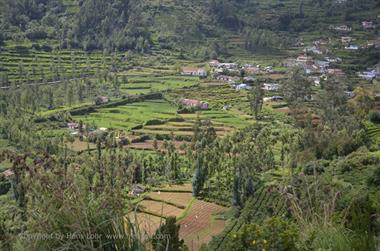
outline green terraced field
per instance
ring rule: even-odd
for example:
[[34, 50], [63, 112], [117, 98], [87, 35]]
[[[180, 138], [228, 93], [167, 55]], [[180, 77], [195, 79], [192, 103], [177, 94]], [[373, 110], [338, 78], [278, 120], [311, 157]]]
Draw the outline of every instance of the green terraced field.
[[366, 126], [366, 130], [369, 137], [375, 140], [379, 138], [380, 138], [380, 124], [368, 123]]
[[[110, 128], [128, 131], [137, 126], [142, 125], [149, 120], [157, 119], [162, 120], [166, 120], [180, 117], [185, 120], [181, 122], [168, 121], [164, 124], [156, 125], [146, 125], [143, 129], [134, 130], [136, 134], [161, 135], [169, 136], [172, 132], [177, 136], [192, 136], [193, 124], [198, 115], [196, 114], [177, 114], [177, 107], [164, 100], [152, 100], [150, 101], [140, 102], [114, 108], [105, 108], [99, 109], [95, 112], [86, 115], [74, 116], [75, 121], [81, 120], [85, 123], [90, 124], [94, 124], [98, 127]], [[233, 129], [242, 128], [253, 122], [243, 117], [228, 111], [218, 110], [199, 111], [199, 117], [202, 119], [210, 119], [218, 135], [224, 135], [232, 131]]]
[[122, 106], [115, 108], [109, 108], [99, 109], [97, 112], [82, 116], [75, 116], [74, 119], [80, 121], [78, 120], [82, 120], [86, 123], [95, 123], [99, 127], [113, 128], [123, 130], [128, 130], [149, 120], [154, 119], [161, 119], [163, 120], [177, 117], [176, 116], [176, 107], [163, 100], [153, 100], [150, 101], [135, 103]]

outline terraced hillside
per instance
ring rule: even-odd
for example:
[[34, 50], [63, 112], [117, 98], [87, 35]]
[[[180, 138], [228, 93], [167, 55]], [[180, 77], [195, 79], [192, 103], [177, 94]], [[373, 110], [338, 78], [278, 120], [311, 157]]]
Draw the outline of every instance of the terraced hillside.
[[177, 141], [175, 141], [176, 148], [179, 149], [182, 141], [189, 141], [193, 133], [193, 126], [198, 116], [201, 120], [209, 119], [218, 136], [223, 136], [233, 131], [238, 128], [243, 128], [251, 123], [249, 119], [243, 115], [236, 114], [231, 111], [217, 110], [212, 110], [200, 111], [197, 115], [196, 113], [186, 114], [177, 114], [177, 106], [162, 99], [163, 100], [152, 100], [134, 103], [111, 108], [101, 108], [84, 115], [73, 116], [74, 120], [78, 121], [82, 120], [86, 124], [95, 125], [98, 127], [103, 127], [113, 129], [120, 130], [134, 138], [138, 136], [148, 135], [151, 139], [144, 142], [135, 142], [129, 145], [128, 148], [143, 150], [153, 149], [153, 139], [158, 139], [158, 147], [161, 149], [163, 142], [159, 140], [170, 139], [174, 136]]
[[13, 44], [5, 47], [0, 50], [0, 72], [8, 81], [29, 82], [41, 83], [45, 81], [54, 81], [62, 79], [78, 78], [88, 76], [93, 76], [98, 71], [105, 69], [107, 64], [110, 64], [112, 60], [111, 56], [105, 56], [98, 52], [92, 53], [88, 53], [78, 50], [67, 50], [53, 51], [48, 42], [42, 42], [42, 44], [29, 42], [18, 45]]
[[370, 123], [368, 123], [366, 129], [366, 131], [368, 135], [371, 139], [376, 140], [380, 138], [380, 124]]
[[184, 239], [186, 244], [190, 250], [198, 250], [202, 244], [206, 244], [211, 240], [213, 236], [219, 234], [223, 229], [226, 221], [216, 216], [226, 211], [226, 208], [215, 204], [199, 200], [192, 197], [191, 188], [189, 183], [184, 185], [180, 185], [153, 189], [153, 191], [145, 195], [144, 199], [137, 204], [137, 214], [131, 213], [133, 221], [136, 221], [141, 230], [151, 236], [155, 231], [164, 221], [163, 219], [169, 216], [177, 217], [181, 226], [180, 231], [180, 237]]
[[270, 188], [262, 187], [254, 194], [252, 199], [246, 203], [245, 207], [242, 211], [241, 215], [235, 220], [234, 220], [227, 225], [223, 232], [217, 236], [212, 240], [210, 244], [213, 250], [224, 250], [224, 244], [230, 233], [239, 231], [243, 224], [252, 223], [259, 224], [268, 216], [279, 216], [283, 215], [287, 213], [286, 204], [284, 199], [280, 193], [273, 191]]

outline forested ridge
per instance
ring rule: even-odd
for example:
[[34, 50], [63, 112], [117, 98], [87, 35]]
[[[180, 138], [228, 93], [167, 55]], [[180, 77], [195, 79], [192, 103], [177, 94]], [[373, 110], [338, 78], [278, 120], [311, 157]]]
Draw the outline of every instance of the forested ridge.
[[344, 22], [354, 22], [361, 21], [361, 16], [365, 14], [368, 18], [376, 17], [375, 9], [379, 7], [378, 1], [368, 0], [363, 1], [355, 0], [341, 2], [332, 0], [299, 0], [264, 1], [258, 0], [213, 0], [201, 1], [161, 0], [157, 1], [115, 0], [106, 1], [96, 0], [71, 0], [67, 1], [59, 0], [2, 0], [0, 12], [0, 28], [2, 35], [5, 39], [15, 39], [23, 36], [32, 40], [47, 39], [58, 40], [60, 48], [81, 48], [86, 50], [105, 49], [109, 51], [118, 50], [133, 50], [146, 52], [154, 48], [162, 49], [167, 48], [174, 49], [204, 47], [210, 51], [217, 53], [223, 52], [223, 48], [232, 36], [237, 36], [248, 50], [269, 49], [291, 46], [299, 32], [324, 31], [330, 24], [340, 24]]

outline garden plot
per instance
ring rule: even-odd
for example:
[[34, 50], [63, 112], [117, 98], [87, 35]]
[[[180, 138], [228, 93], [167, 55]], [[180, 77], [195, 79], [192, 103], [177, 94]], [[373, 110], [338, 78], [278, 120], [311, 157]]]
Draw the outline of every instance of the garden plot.
[[[156, 150], [154, 147], [154, 141], [152, 140], [147, 140], [143, 142], [133, 143], [132, 143], [126, 146], [127, 148], [137, 150]], [[184, 153], [185, 153], [185, 151], [181, 149], [181, 146], [187, 142], [181, 141], [172, 140], [171, 142], [174, 146], [177, 152], [181, 154]], [[165, 150], [164, 145], [164, 141], [157, 141], [157, 149], [163, 151]]]
[[154, 234], [159, 227], [160, 225], [165, 223], [165, 221], [163, 218], [156, 216], [140, 212], [133, 212], [128, 215], [129, 220], [132, 224], [136, 226], [140, 230], [140, 234], [151, 236], [154, 235]]
[[184, 239], [186, 244], [190, 250], [198, 250], [202, 244], [208, 243], [212, 238], [214, 236], [222, 232], [225, 226], [225, 221], [214, 217], [217, 214], [223, 213], [227, 210], [226, 208], [212, 203], [196, 200], [193, 204], [188, 215], [184, 219], [179, 222], [181, 226], [180, 231], [180, 237]]
[[184, 184], [182, 185], [174, 185], [155, 188], [148, 194], [144, 200], [138, 203], [139, 213], [131, 213], [128, 215], [132, 223], [137, 223], [142, 233], [146, 234], [153, 235], [161, 223], [165, 223], [163, 218], [170, 216], [180, 217], [183, 218], [177, 222], [180, 224], [180, 238], [184, 239], [186, 244], [190, 250], [198, 250], [202, 244], [208, 243], [213, 237], [223, 231], [225, 224], [224, 220], [216, 215], [225, 212], [227, 208], [211, 203], [192, 198], [192, 188], [191, 184]]
[[175, 205], [179, 207], [184, 208], [191, 202], [192, 198], [193, 198], [191, 193], [177, 192], [167, 192], [155, 191], [157, 192], [152, 192], [147, 195], [148, 198], [157, 201], [163, 201], [173, 205]]
[[140, 125], [149, 120], [154, 119], [160, 119], [164, 120], [176, 117], [176, 107], [167, 102], [163, 100], [149, 100], [151, 101], [139, 102], [113, 108], [106, 108], [98, 109], [96, 112], [85, 115], [77, 116], [73, 117], [78, 121], [81, 120], [88, 124], [94, 124], [99, 127], [112, 128], [122, 130], [129, 130], [135, 126]]
[[177, 217], [181, 214], [182, 210], [182, 209], [179, 208], [172, 205], [167, 204], [167, 203], [149, 200], [142, 200], [138, 205], [141, 212], [143, 212], [157, 216], [160, 216], [164, 218], [171, 217], [169, 216]]

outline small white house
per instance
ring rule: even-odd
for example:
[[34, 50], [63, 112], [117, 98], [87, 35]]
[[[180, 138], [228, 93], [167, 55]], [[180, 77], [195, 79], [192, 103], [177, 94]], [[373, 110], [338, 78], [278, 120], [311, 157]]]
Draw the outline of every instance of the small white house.
[[182, 67], [181, 70], [181, 75], [188, 76], [192, 76], [207, 77], [207, 73], [203, 68], [187, 67]]
[[278, 91], [280, 87], [279, 84], [271, 83], [264, 83], [262, 89], [268, 91]]
[[243, 83], [243, 84], [236, 85], [234, 86], [236, 90], [248, 90], [252, 88], [252, 87], [248, 85]]
[[346, 46], [345, 49], [348, 50], [359, 50], [359, 46], [357, 45], [348, 45], [350, 46]]

